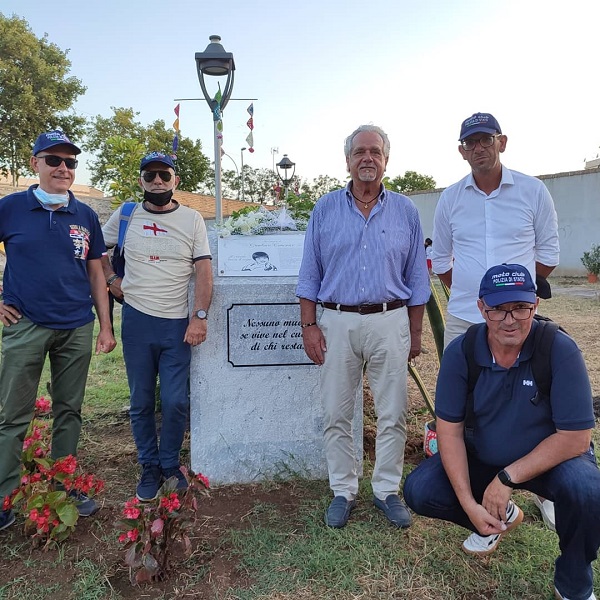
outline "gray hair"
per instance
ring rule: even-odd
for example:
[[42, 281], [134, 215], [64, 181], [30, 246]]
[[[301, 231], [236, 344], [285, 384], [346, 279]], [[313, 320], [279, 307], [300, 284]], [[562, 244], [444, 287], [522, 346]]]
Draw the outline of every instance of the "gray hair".
[[354, 137], [360, 133], [365, 132], [375, 132], [380, 136], [383, 142], [383, 150], [385, 158], [389, 158], [390, 146], [389, 138], [382, 128], [375, 125], [361, 125], [345, 139], [344, 150], [346, 158], [349, 157], [352, 149]]

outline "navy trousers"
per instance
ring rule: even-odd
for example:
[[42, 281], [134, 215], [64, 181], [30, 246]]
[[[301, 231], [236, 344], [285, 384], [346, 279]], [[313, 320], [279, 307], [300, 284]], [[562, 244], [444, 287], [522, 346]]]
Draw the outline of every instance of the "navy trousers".
[[[189, 319], [169, 319], [150, 316], [124, 303], [122, 313], [122, 332], [123, 352], [130, 391], [130, 417], [132, 430], [138, 453], [139, 464], [158, 465], [165, 469], [179, 466], [179, 455], [187, 425], [189, 410], [189, 372], [191, 353], [190, 345], [183, 341]], [[159, 445], [155, 417], [155, 395], [157, 374], [160, 378], [160, 391], [162, 422]]]
[[[556, 526], [561, 554], [556, 560], [554, 583], [562, 595], [572, 600], [587, 600], [593, 592], [593, 577], [591, 564], [596, 558], [600, 540], [600, 475], [592, 448], [585, 454], [564, 462], [538, 477], [518, 485], [523, 489], [551, 500], [555, 503]], [[407, 476], [403, 491], [406, 503], [417, 514], [452, 522], [478, 533], [459, 503], [442, 464], [440, 455], [436, 454], [423, 462]], [[502, 466], [485, 465], [469, 453], [469, 472], [473, 495], [477, 502], [481, 502], [485, 490]]]

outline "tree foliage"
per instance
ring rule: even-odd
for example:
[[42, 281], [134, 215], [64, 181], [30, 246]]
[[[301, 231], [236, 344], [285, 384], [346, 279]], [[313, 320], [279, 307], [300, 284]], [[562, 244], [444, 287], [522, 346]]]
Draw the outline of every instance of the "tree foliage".
[[[146, 127], [137, 120], [139, 113], [130, 108], [119, 108], [111, 107], [113, 115], [109, 117], [96, 116], [90, 125], [84, 149], [96, 155], [88, 164], [90, 169], [92, 185], [113, 193], [136, 186], [139, 175], [139, 163], [144, 154], [151, 151], [160, 151], [171, 155], [174, 131], [166, 128], [164, 121], [158, 119]], [[179, 189], [186, 191], [196, 191], [209, 172], [209, 161], [202, 151], [201, 141], [180, 136], [176, 165], [180, 180]], [[123, 152], [132, 151], [132, 156], [124, 157]]]
[[336, 178], [331, 177], [327, 175], [319, 175], [310, 182], [303, 182], [300, 189], [302, 195], [315, 202], [322, 196], [329, 192], [343, 188], [344, 184]]
[[388, 177], [384, 178], [384, 184], [387, 189], [400, 193], [407, 194], [415, 191], [436, 189], [436, 181], [430, 176], [420, 174], [414, 171], [406, 171], [404, 175], [393, 178]]
[[14, 186], [22, 174], [30, 173], [29, 162], [33, 143], [40, 133], [59, 128], [75, 141], [83, 133], [85, 119], [70, 112], [75, 101], [86, 89], [80, 80], [68, 75], [72, 64], [67, 58], [68, 50], [64, 51], [48, 40], [47, 35], [37, 38], [25, 20], [17, 16], [7, 17], [0, 13], [0, 171], [5, 174], [12, 173]]

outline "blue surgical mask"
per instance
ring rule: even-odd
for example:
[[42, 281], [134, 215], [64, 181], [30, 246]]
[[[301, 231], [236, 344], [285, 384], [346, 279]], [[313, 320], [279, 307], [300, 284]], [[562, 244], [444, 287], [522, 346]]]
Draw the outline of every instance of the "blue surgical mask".
[[62, 194], [52, 194], [48, 193], [43, 190], [39, 186], [36, 188], [34, 188], [33, 192], [39, 202], [44, 206], [68, 205], [69, 201], [68, 193]]

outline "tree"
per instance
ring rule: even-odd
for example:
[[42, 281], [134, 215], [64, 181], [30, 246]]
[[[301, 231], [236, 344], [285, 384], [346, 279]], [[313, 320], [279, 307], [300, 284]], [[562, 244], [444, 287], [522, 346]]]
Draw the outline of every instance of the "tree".
[[430, 190], [435, 189], [436, 183], [434, 179], [427, 175], [422, 175], [414, 171], [406, 171], [403, 176], [398, 176], [392, 179], [387, 177], [383, 179], [386, 188], [399, 193], [408, 194], [415, 191], [424, 190]]
[[319, 175], [310, 182], [303, 182], [301, 186], [301, 192], [307, 198], [313, 200], [314, 203], [322, 196], [328, 192], [343, 188], [344, 184], [336, 178], [331, 177], [327, 175]]
[[68, 75], [72, 63], [67, 58], [68, 50], [63, 51], [56, 45], [48, 41], [47, 35], [37, 38], [24, 19], [14, 16], [8, 18], [0, 13], [0, 170], [4, 175], [11, 173], [13, 185], [17, 185], [19, 177], [25, 173], [31, 173], [29, 166], [32, 144], [40, 133], [54, 129], [61, 129], [75, 140], [83, 133], [85, 122], [84, 118], [68, 112], [75, 101], [86, 89], [80, 80]]
[[[145, 127], [137, 119], [139, 114], [131, 108], [122, 108], [110, 107], [114, 114], [109, 117], [96, 116], [88, 128], [88, 134], [84, 146], [85, 150], [95, 153], [95, 157], [88, 163], [91, 173], [91, 184], [107, 191], [126, 189], [137, 181], [139, 174], [139, 163], [144, 153], [152, 151], [160, 151], [166, 154], [173, 154], [172, 147], [174, 131], [166, 128], [164, 121], [157, 120]], [[209, 160], [202, 152], [201, 141], [180, 136], [177, 158], [177, 172], [180, 178], [179, 189], [186, 191], [196, 191], [209, 172]], [[125, 158], [123, 153], [129, 150], [134, 154]], [[134, 173], [129, 167], [129, 163], [137, 165]]]
[[[255, 169], [245, 164], [243, 168], [244, 184], [244, 198], [245, 202], [265, 203], [276, 199], [275, 189], [278, 184], [278, 179], [271, 169]], [[223, 197], [232, 198], [239, 198], [241, 195], [241, 180], [239, 174], [233, 170], [223, 170], [221, 178], [222, 184], [222, 193]], [[203, 190], [209, 193], [214, 193], [214, 169], [211, 169], [211, 175], [212, 179], [207, 178], [204, 183]]]
[[134, 139], [117, 136], [111, 136], [106, 141], [107, 153], [113, 157], [114, 162], [106, 165], [107, 178], [110, 178], [109, 190], [114, 199], [113, 203], [115, 207], [129, 200], [142, 201], [142, 190], [138, 184], [140, 156], [144, 155], [145, 151], [144, 145]]

